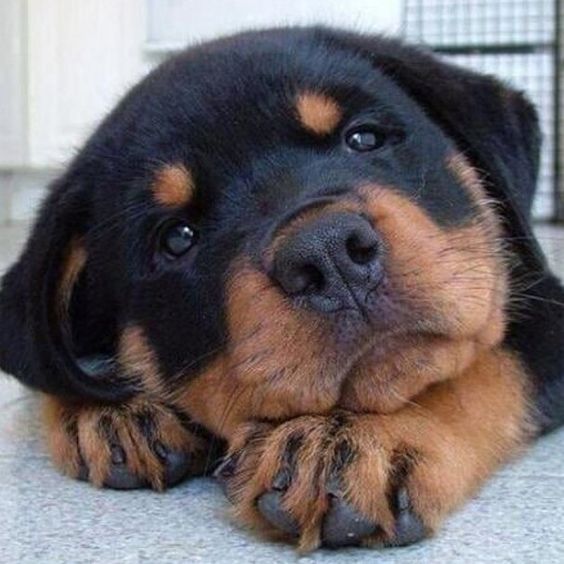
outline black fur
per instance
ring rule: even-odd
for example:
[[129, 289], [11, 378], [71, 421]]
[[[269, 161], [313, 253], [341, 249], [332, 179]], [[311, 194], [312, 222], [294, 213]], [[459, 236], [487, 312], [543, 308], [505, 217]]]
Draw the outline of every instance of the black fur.
[[[430, 177], [420, 203], [440, 225], [461, 224], [471, 215], [471, 204], [443, 167], [429, 168], [428, 163], [441, 162], [451, 147], [461, 149], [481, 172], [492, 195], [501, 202], [508, 244], [521, 260], [513, 272], [515, 290], [528, 281], [521, 300], [521, 315], [512, 322], [507, 341], [522, 356], [535, 382], [543, 431], [553, 428], [564, 421], [564, 356], [560, 348], [564, 340], [563, 291], [559, 281], [551, 274], [530, 226], [530, 211], [535, 189], [540, 141], [537, 117], [528, 100], [495, 79], [445, 64], [431, 55], [393, 40], [319, 28], [294, 28], [242, 34], [193, 48], [169, 60], [133, 89], [101, 125], [63, 175], [51, 188], [29, 241], [18, 263], [5, 275], [0, 296], [0, 366], [26, 384], [53, 394], [118, 401], [135, 392], [136, 383], [122, 378], [113, 360], [119, 330], [136, 321], [146, 328], [166, 377], [197, 374], [227, 339], [224, 316], [225, 272], [242, 249], [261, 249], [267, 235], [283, 222], [288, 212], [309, 201], [330, 196], [364, 179], [392, 183], [412, 194], [420, 190], [422, 173]], [[360, 114], [406, 133], [406, 142], [399, 148], [388, 148], [370, 161], [339, 152], [339, 133], [315, 143], [297, 124], [288, 101], [297, 91], [310, 88], [328, 92], [347, 108], [346, 120]], [[153, 203], [149, 187], [162, 163], [182, 163], [195, 172], [198, 195], [192, 210], [165, 211]], [[73, 295], [70, 328], [61, 327], [53, 310], [63, 257], [71, 238], [82, 238], [90, 258]], [[190, 264], [169, 262], [157, 253], [155, 243], [160, 223], [179, 215], [196, 223], [202, 240]]]

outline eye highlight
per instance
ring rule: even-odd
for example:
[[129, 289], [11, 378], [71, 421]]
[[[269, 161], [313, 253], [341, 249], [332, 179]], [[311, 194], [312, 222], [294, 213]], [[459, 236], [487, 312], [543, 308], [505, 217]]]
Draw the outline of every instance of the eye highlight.
[[197, 240], [197, 232], [189, 225], [185, 222], [179, 221], [173, 221], [164, 225], [161, 230], [159, 240], [159, 244], [161, 252], [171, 257], [176, 258], [180, 257], [189, 251], [193, 247]]
[[354, 124], [344, 133], [343, 141], [349, 150], [356, 152], [368, 152], [377, 150], [390, 145], [396, 145], [405, 140], [406, 136], [405, 129], [397, 124], [391, 124], [367, 122]]
[[388, 139], [386, 132], [372, 125], [359, 125], [349, 130], [345, 136], [345, 142], [350, 149], [357, 152], [366, 152], [375, 150], [382, 147], [387, 143]]

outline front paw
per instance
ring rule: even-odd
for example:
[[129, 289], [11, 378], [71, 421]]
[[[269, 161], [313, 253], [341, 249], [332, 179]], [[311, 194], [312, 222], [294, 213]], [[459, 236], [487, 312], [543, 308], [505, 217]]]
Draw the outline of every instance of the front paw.
[[129, 489], [147, 487], [162, 490], [177, 483], [187, 476], [201, 473], [206, 463], [209, 445], [205, 437], [194, 433], [178, 413], [169, 407], [154, 400], [136, 399], [127, 404], [102, 406], [77, 404], [62, 401], [53, 397], [46, 397], [44, 404], [44, 418], [48, 445], [55, 465], [66, 474], [72, 477], [91, 481], [94, 485], [120, 489]]
[[[252, 424], [242, 427], [231, 445], [228, 455], [216, 473], [234, 504], [236, 513], [241, 520], [275, 537], [297, 542], [301, 551], [311, 550], [319, 546], [336, 547], [351, 545], [407, 545], [418, 541], [431, 534], [449, 510], [470, 491], [473, 482], [463, 473], [456, 475], [456, 461], [449, 466], [447, 453], [453, 437], [435, 435], [441, 430], [419, 417], [357, 415], [342, 413], [332, 416], [303, 416], [279, 425]], [[457, 457], [455, 447], [451, 455]]]

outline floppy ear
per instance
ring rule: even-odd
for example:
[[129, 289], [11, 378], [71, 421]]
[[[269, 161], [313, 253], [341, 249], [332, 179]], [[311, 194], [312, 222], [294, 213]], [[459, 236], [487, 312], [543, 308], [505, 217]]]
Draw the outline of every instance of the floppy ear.
[[552, 274], [530, 224], [531, 209], [536, 187], [541, 137], [535, 108], [523, 95], [495, 78], [477, 73], [443, 62], [431, 54], [388, 38], [364, 36], [318, 29], [320, 36], [332, 46], [354, 52], [371, 61], [376, 68], [396, 82], [457, 145], [483, 175], [486, 189], [501, 205], [506, 242], [519, 260], [511, 272], [514, 298], [520, 305], [520, 314], [512, 319], [507, 331], [506, 344], [518, 352], [530, 372], [536, 387], [536, 400], [540, 430], [548, 431], [564, 422], [564, 290], [558, 278]]
[[89, 313], [103, 311], [94, 301], [104, 299], [103, 282], [90, 275], [89, 254], [84, 238], [89, 221], [90, 204], [86, 196], [87, 192], [77, 181], [64, 177], [52, 185], [50, 193], [43, 205], [31, 235], [19, 260], [4, 276], [0, 292], [0, 368], [14, 375], [25, 384], [48, 393], [109, 401], [118, 400], [132, 392], [127, 383], [117, 377], [112, 359], [112, 334], [115, 329], [115, 321], [109, 318], [89, 319]]

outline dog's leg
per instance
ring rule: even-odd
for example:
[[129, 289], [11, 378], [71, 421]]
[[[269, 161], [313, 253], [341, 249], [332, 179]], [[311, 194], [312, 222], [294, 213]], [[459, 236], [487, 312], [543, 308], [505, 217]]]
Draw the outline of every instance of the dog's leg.
[[507, 352], [487, 352], [460, 377], [433, 385], [407, 406], [393, 413], [377, 415], [338, 411], [326, 416], [302, 416], [280, 424], [252, 423], [242, 426], [230, 441], [229, 456], [218, 470], [241, 520], [274, 534], [297, 538], [301, 549], [308, 550], [320, 545], [376, 544], [397, 545], [410, 544], [432, 533], [449, 513], [471, 496], [493, 471], [521, 450], [534, 432], [529, 405], [528, 379], [519, 363]]
[[53, 462], [61, 471], [72, 477], [90, 480], [95, 485], [123, 489], [146, 487], [161, 490], [178, 482], [187, 476], [202, 474], [213, 461], [210, 457], [214, 441], [207, 432], [193, 423], [173, 406], [148, 395], [142, 395], [126, 403], [113, 405], [102, 405], [69, 401], [52, 396], [43, 396], [44, 430]]

